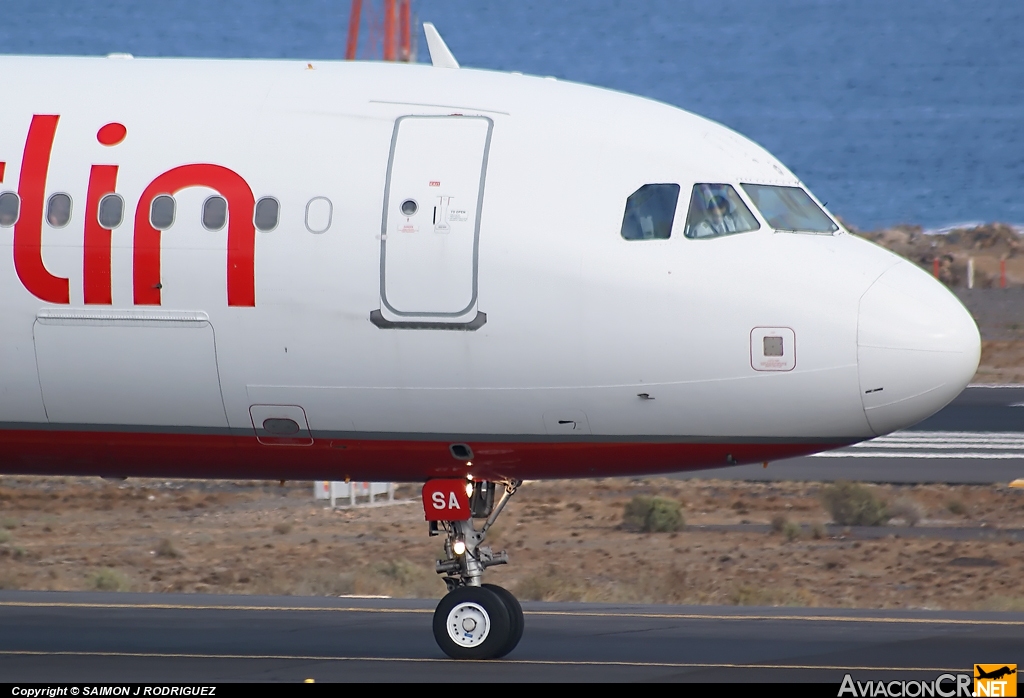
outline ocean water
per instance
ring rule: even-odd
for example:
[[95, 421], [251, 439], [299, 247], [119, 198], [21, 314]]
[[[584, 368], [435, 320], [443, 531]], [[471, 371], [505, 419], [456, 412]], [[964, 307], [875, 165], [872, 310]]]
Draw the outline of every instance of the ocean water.
[[[418, 19], [434, 22], [463, 66], [553, 76], [648, 96], [712, 118], [756, 140], [777, 155], [836, 213], [863, 230], [907, 221], [933, 229], [971, 220], [1024, 224], [1024, 6], [1019, 0], [645, 0], [571, 0], [549, 1], [413, 0]], [[159, 2], [43, 0], [0, 0], [0, 53], [86, 55], [127, 52], [142, 56], [341, 58], [344, 53], [349, 5], [347, 0], [165, 0]], [[360, 57], [380, 56], [380, 33], [365, 26]], [[365, 0], [367, 20], [380, 16], [381, 0]], [[428, 60], [421, 38], [419, 60]]]

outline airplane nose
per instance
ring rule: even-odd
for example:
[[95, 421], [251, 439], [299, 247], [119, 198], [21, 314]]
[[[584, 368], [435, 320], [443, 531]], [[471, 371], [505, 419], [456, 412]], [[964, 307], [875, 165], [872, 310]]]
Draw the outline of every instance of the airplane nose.
[[902, 261], [882, 274], [861, 298], [859, 310], [858, 337], [858, 363], [862, 403], [871, 429], [879, 435], [913, 425], [944, 407], [964, 389], [976, 372], [980, 358], [980, 336], [977, 326], [966, 309], [948, 289], [912, 263]]

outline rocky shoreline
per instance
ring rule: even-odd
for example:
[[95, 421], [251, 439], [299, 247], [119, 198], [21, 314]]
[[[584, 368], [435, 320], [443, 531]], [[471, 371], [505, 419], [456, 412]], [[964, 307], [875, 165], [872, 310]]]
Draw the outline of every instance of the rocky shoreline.
[[[878, 244], [916, 263], [933, 274], [936, 260], [940, 263], [938, 278], [952, 288], [967, 288], [970, 284], [974, 289], [1003, 288], [1000, 262], [1004, 262], [1005, 288], [1024, 287], [1024, 238], [1017, 227], [1005, 223], [995, 222], [970, 227], [945, 229], [940, 232], [927, 231], [920, 226], [903, 224], [875, 231], [862, 231], [844, 221], [844, 226], [853, 233]], [[974, 284], [968, 283], [968, 261], [974, 258]]]
[[[998, 222], [932, 232], [915, 225], [899, 225], [875, 231], [862, 231], [844, 221], [844, 226], [854, 234], [876, 243], [915, 263], [928, 272], [934, 274], [938, 263], [938, 278], [956, 294], [968, 309], [978, 324], [982, 339], [982, 354], [981, 363], [973, 382], [993, 384], [1024, 384], [1024, 236], [1016, 226]], [[969, 284], [969, 266], [974, 266], [973, 284]]]

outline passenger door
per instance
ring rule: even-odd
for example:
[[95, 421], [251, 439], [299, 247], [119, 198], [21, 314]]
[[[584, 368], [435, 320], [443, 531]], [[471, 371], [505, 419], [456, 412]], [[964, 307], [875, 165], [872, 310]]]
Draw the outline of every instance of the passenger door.
[[485, 116], [407, 116], [397, 119], [392, 143], [386, 188], [381, 237], [380, 280], [381, 309], [370, 314], [375, 324], [383, 328], [436, 329], [477, 329], [487, 318], [477, 309], [478, 253], [481, 215], [489, 145], [493, 122]]

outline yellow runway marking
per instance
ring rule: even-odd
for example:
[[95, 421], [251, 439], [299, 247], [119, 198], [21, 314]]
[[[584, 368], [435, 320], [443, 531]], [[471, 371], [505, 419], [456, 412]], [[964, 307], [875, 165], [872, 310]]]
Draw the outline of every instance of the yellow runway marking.
[[926, 618], [870, 617], [844, 616], [804, 615], [706, 614], [677, 614], [596, 612], [582, 611], [526, 611], [526, 615], [589, 617], [634, 618], [697, 620], [750, 620], [763, 621], [772, 620], [795, 621], [821, 621], [871, 623], [906, 624], [1005, 626], [1024, 626], [1024, 620], [950, 619]]
[[[863, 616], [786, 614], [786, 615], [690, 613], [642, 613], [586, 611], [541, 611], [524, 611], [529, 616], [659, 619], [670, 620], [686, 620], [791, 621], [942, 625], [990, 626], [1024, 627], [1024, 620], [913, 618]], [[401, 614], [433, 614], [433, 609], [291, 606], [219, 605], [155, 603], [149, 604], [75, 602], [28, 602], [0, 601], [0, 608], [134, 609], [143, 610], [204, 610], [272, 612], [315, 612]]]
[[115, 609], [168, 610], [214, 610], [237, 611], [264, 611], [347, 612], [390, 613], [434, 613], [431, 609], [370, 608], [350, 607], [277, 606], [238, 605], [166, 604], [95, 603], [56, 602], [0, 602], [0, 607], [49, 608]]
[[[301, 655], [269, 655], [125, 652], [0, 650], [0, 656], [69, 656], [92, 657], [184, 659], [204, 659], [281, 660], [397, 663], [401, 662], [426, 663], [465, 664], [458, 660], [434, 658], [360, 657]], [[498, 664], [574, 666], [613, 666], [643, 668], [696, 668], [810, 670], [929, 672], [963, 672], [964, 668], [929, 667], [844, 666], [834, 665], [734, 663], [699, 663], [555, 660], [503, 660], [495, 660]]]

